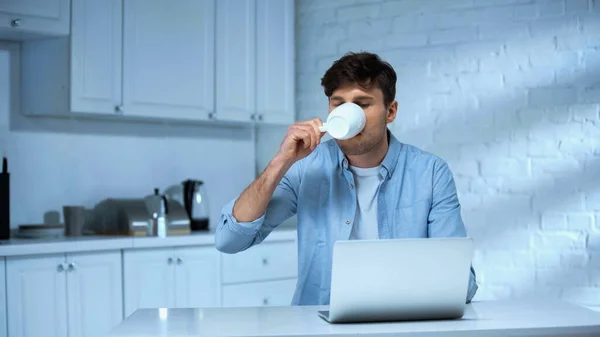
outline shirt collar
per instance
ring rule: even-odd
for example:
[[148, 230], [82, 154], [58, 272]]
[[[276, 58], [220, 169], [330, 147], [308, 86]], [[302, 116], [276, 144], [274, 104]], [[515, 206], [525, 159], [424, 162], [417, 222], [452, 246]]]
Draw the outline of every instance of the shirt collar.
[[[397, 139], [389, 129], [387, 129], [388, 141], [388, 150], [381, 164], [382, 169], [387, 173], [387, 178], [391, 177], [397, 164], [398, 160], [402, 147], [402, 143], [397, 140]], [[338, 162], [340, 166], [344, 169], [348, 169], [349, 164], [347, 159], [339, 147], [340, 146], [336, 146], [338, 154]]]

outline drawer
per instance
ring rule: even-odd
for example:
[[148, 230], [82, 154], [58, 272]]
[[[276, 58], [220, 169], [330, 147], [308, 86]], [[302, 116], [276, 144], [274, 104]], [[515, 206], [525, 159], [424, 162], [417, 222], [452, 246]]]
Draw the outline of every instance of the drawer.
[[296, 285], [296, 279], [289, 280], [285, 280], [261, 282], [243, 284], [229, 285], [223, 286], [222, 291], [222, 306], [227, 307], [245, 307], [249, 306], [253, 307], [264, 306], [290, 306]]
[[281, 242], [262, 243], [237, 254], [222, 254], [222, 283], [237, 283], [289, 278], [295, 278], [297, 275], [297, 250], [295, 241]]

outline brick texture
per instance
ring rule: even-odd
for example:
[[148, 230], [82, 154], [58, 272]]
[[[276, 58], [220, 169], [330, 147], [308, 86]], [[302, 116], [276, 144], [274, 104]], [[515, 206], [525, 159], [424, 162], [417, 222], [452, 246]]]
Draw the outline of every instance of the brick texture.
[[476, 240], [476, 251], [473, 261], [481, 286], [476, 299], [510, 298], [528, 295], [554, 296], [590, 306], [600, 306], [600, 154], [600, 0], [353, 0], [321, 1], [297, 0], [297, 109], [300, 120], [326, 116], [327, 100], [319, 83], [320, 75], [345, 52], [366, 50], [378, 53], [398, 71], [397, 96], [400, 109], [397, 119], [390, 127], [400, 140], [420, 147], [446, 159], [454, 173], [468, 234]]

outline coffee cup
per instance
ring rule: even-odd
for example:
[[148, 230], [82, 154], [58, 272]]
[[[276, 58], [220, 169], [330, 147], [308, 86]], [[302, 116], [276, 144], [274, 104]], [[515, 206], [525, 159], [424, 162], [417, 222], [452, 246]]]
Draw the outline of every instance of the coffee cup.
[[356, 104], [351, 102], [346, 102], [337, 107], [330, 112], [325, 123], [319, 128], [320, 131], [329, 133], [334, 139], [344, 140], [352, 138], [362, 131], [366, 123], [366, 117], [362, 108]]

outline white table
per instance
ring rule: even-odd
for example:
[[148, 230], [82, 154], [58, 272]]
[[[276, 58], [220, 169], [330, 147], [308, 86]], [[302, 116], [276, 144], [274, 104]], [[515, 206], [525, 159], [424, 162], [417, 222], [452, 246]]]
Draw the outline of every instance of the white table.
[[489, 301], [475, 302], [467, 306], [465, 316], [459, 320], [358, 324], [329, 324], [317, 316], [316, 311], [327, 308], [314, 306], [284, 307], [228, 308], [181, 309], [142, 309], [135, 312], [117, 327], [109, 336], [114, 337], [168, 336], [173, 337], [206, 336], [346, 336], [354, 335], [375, 336], [507, 336], [600, 336], [600, 313], [562, 301], [546, 300], [542, 301]]

